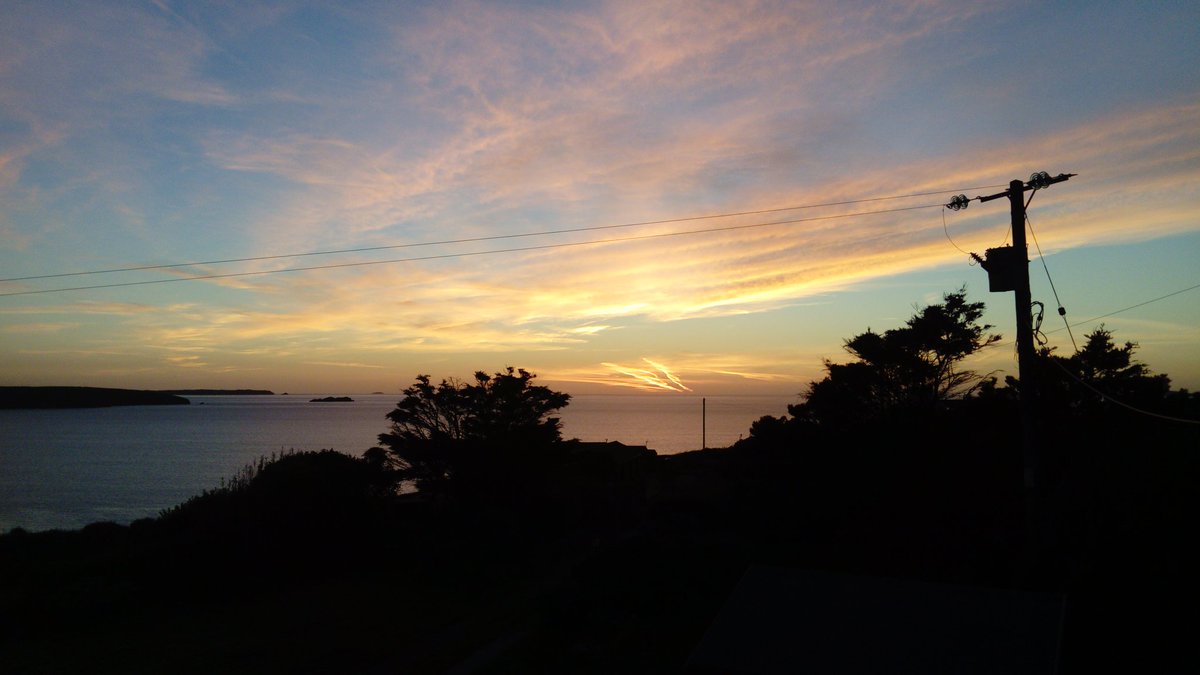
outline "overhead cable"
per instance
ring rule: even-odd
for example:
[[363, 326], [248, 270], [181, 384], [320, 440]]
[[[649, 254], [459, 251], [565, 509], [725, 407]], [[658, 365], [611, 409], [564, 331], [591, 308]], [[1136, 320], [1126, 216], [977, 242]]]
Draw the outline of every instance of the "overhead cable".
[[[1200, 289], [1200, 283], [1192, 286], [1182, 289], [1114, 311], [1085, 320], [1070, 324], [1071, 327], [1077, 327], [1119, 314], [1136, 308], [1156, 302], [1187, 292]], [[1058, 332], [1066, 329], [1062, 328], [1058, 328], [1050, 331], [1045, 331], [1048, 333]]]
[[629, 228], [653, 225], [706, 220], [819, 208], [937, 195], [964, 190], [986, 189], [999, 186], [989, 185], [933, 191], [773, 208], [626, 223], [486, 236], [341, 249], [188, 262], [124, 267], [85, 271], [67, 272], [4, 278], [0, 278], [0, 282], [8, 282], [163, 269], [307, 257], [469, 243]]
[[0, 293], [0, 297], [7, 297], [75, 291], [160, 284], [177, 282], [234, 278], [307, 271], [424, 261], [532, 251], [581, 246], [733, 231], [835, 219], [900, 212], [939, 207], [941, 204], [925, 204], [915, 206], [794, 219], [662, 233], [658, 233], [582, 241], [479, 251], [451, 253], [382, 260], [360, 261], [276, 269], [189, 276], [49, 289], [29, 290]]
[[[1191, 286], [1117, 310], [1085, 320], [1076, 322], [1070, 324], [1071, 328], [1078, 327], [1134, 309], [1178, 295], [1187, 292], [1200, 289], [1200, 284]], [[994, 343], [997, 346], [1004, 346], [1016, 343], [1014, 340], [1002, 340]], [[1067, 328], [1057, 328], [1040, 332], [1044, 335], [1064, 331]]]
[[1025, 205], [1024, 214], [1024, 218], [1026, 226], [1034, 242], [1047, 277], [1051, 289], [1056, 301], [1058, 314], [1063, 318], [1064, 326], [1067, 331], [1075, 351], [1079, 351], [1069, 323], [1066, 316], [1066, 309], [1062, 304], [1053, 281], [1044, 255], [1039, 244], [1030, 219], [1028, 215], [1028, 207], [1037, 191], [1036, 187], [1030, 195], [1029, 200]]

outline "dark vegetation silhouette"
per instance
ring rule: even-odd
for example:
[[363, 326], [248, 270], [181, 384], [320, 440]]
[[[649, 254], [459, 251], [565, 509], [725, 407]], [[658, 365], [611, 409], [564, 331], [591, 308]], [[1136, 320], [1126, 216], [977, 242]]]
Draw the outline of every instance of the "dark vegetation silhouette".
[[379, 446], [358, 457], [327, 451], [267, 457], [214, 489], [131, 527], [97, 523], [78, 532], [12, 533], [0, 537], [0, 643], [6, 672], [552, 672], [683, 672], [687, 659], [750, 564], [1067, 595], [1060, 672], [1191, 672], [1195, 666], [1193, 626], [1178, 616], [1194, 608], [1197, 557], [1189, 540], [1200, 512], [1200, 434], [1197, 427], [1135, 412], [1126, 405], [1167, 417], [1200, 419], [1200, 401], [1135, 359], [1136, 346], [1100, 327], [1069, 357], [1044, 348], [1038, 360], [1038, 441], [1047, 472], [1039, 536], [1031, 536], [1026, 520], [1017, 403], [1023, 383], [967, 369], [967, 359], [998, 340], [981, 321], [983, 307], [959, 289], [892, 330], [860, 333], [845, 342], [851, 362], [832, 363], [787, 415], [755, 421], [748, 438], [730, 447], [659, 457], [636, 447], [563, 440], [556, 413], [569, 403], [568, 395], [534, 384], [534, 374], [512, 368], [466, 382], [419, 376], [387, 418]]
[[366, 456], [376, 463], [384, 463], [394, 469], [397, 480], [412, 482], [421, 493], [462, 497], [487, 495], [492, 498], [545, 488], [539, 481], [547, 467], [563, 457], [560, 420], [550, 415], [568, 404], [570, 396], [533, 383], [536, 375], [510, 367], [491, 376], [481, 371], [475, 373], [474, 381], [443, 380], [435, 386], [429, 375], [419, 375], [415, 383], [403, 391], [404, 397], [387, 416], [391, 430], [378, 436], [385, 452], [372, 448]]
[[216, 489], [207, 491], [163, 512], [158, 520], [160, 527], [216, 537], [245, 536], [251, 539], [258, 538], [256, 545], [278, 541], [282, 542], [301, 533], [292, 531], [296, 526], [304, 529], [304, 535], [336, 536], [369, 515], [379, 501], [391, 493], [390, 477], [369, 463], [332, 450], [323, 450], [318, 452], [285, 452], [246, 466]]
[[[1153, 374], [1147, 365], [1136, 361], [1133, 357], [1138, 345], [1128, 341], [1119, 346], [1115, 343], [1111, 332], [1103, 324], [1085, 336], [1083, 347], [1077, 352], [1067, 357], [1059, 356], [1049, 349], [1042, 349], [1041, 395], [1052, 405], [1070, 408], [1074, 413], [1093, 415], [1112, 411], [1121, 404], [1161, 413], [1166, 409], [1168, 401], [1181, 395], [1172, 396], [1169, 377], [1164, 374]], [[1020, 387], [1015, 381], [1012, 386]]]
[[847, 340], [843, 347], [858, 360], [844, 364], [825, 361], [826, 377], [811, 384], [804, 402], [789, 408], [789, 413], [799, 421], [812, 424], [839, 425], [885, 420], [900, 415], [929, 414], [946, 402], [971, 393], [981, 380], [981, 376], [960, 366], [963, 360], [1000, 340], [1000, 336], [986, 333], [992, 326], [978, 324], [985, 308], [981, 302], [967, 302], [965, 289], [944, 295], [944, 302], [922, 308], [901, 327], [888, 330], [881, 334], [868, 330]]

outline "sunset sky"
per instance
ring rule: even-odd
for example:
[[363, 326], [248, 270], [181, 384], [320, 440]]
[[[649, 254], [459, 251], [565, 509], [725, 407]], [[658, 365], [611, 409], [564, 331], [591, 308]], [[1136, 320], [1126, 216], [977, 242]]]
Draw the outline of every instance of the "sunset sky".
[[[990, 195], [1038, 170], [1079, 176], [1035, 194], [1028, 213], [1059, 297], [1073, 323], [1119, 312], [1073, 328], [1076, 340], [1102, 322], [1177, 387], [1200, 389], [1200, 5], [1183, 2], [543, 2], [216, 3], [155, 1], [76, 3], [8, 0], [0, 5], [0, 290], [0, 384], [150, 388], [260, 388], [296, 392], [396, 392], [424, 372], [437, 379], [517, 366], [534, 371], [540, 382], [571, 393], [793, 394], [821, 375], [822, 358], [843, 359], [842, 340], [859, 332], [898, 327], [916, 308], [964, 285], [1006, 340], [972, 365], [1015, 375], [1013, 293], [988, 293], [987, 275], [964, 254], [1004, 244], [1010, 227], [1007, 199], [942, 210], [953, 194]], [[1043, 329], [1060, 354], [1073, 349], [1031, 240], [1033, 296], [1048, 307]], [[175, 267], [36, 279], [16, 278], [160, 265]], [[183, 278], [330, 266], [342, 267], [193, 280]]]

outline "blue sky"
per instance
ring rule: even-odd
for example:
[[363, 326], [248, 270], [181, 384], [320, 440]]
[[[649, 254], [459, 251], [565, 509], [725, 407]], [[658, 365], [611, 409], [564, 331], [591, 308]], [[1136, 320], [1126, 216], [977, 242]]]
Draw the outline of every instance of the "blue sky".
[[[1200, 8], [1195, 3], [697, 2], [182, 3], [6, 2], [0, 15], [0, 278], [512, 235], [999, 185], [1041, 170], [1080, 176], [1036, 194], [1029, 215], [1069, 319], [1083, 321], [1200, 283]], [[1009, 217], [1004, 199], [942, 214], [946, 194], [811, 209], [492, 241], [0, 283], [1, 383], [148, 387], [261, 387], [284, 391], [397, 391], [420, 372], [442, 377], [520, 365], [569, 392], [799, 393], [853, 333], [897, 326], [918, 306], [965, 285], [1003, 335], [1014, 336], [1013, 296], [987, 293], [986, 275], [955, 247], [978, 252], [1004, 242]], [[1103, 319], [1119, 340], [1137, 341], [1141, 359], [1182, 387], [1200, 388], [1200, 294], [1199, 289]], [[20, 295], [25, 291], [429, 256], [441, 259], [302, 272]], [[788, 225], [463, 257], [458, 254], [798, 219], [821, 218]], [[1062, 326], [1041, 263], [1031, 265], [1035, 298], [1050, 306], [1046, 328]], [[1016, 371], [1010, 346], [982, 356], [979, 369]], [[922, 206], [908, 211], [825, 219], [850, 213]], [[1049, 336], [1060, 352], [1071, 347], [1062, 330]]]

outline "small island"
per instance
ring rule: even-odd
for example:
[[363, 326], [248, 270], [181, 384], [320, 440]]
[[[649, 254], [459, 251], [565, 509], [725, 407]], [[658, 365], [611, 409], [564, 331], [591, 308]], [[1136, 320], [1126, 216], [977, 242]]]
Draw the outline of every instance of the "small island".
[[108, 388], [69, 386], [0, 386], [0, 409], [51, 409], [92, 408], [141, 405], [190, 405], [190, 400], [179, 396], [162, 392]]
[[310, 402], [321, 403], [330, 403], [353, 402], [353, 399], [345, 396], [339, 397], [327, 396], [329, 397], [311, 399]]

